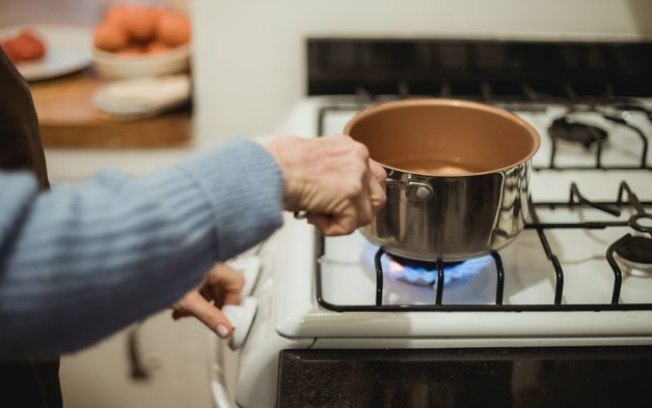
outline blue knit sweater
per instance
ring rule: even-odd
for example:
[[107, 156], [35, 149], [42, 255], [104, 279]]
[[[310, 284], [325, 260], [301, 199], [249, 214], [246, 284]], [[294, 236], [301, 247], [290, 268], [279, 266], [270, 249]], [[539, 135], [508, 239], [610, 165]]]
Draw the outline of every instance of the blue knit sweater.
[[282, 177], [280, 169], [264, 149], [251, 141], [235, 140], [218, 149], [192, 156], [176, 167], [137, 179], [119, 171], [103, 171], [79, 188], [60, 186], [47, 193], [38, 193], [35, 179], [30, 174], [0, 172], [0, 359], [53, 356], [89, 345], [129, 324], [171, 305], [196, 285], [214, 262], [230, 258], [267, 237], [282, 224]]

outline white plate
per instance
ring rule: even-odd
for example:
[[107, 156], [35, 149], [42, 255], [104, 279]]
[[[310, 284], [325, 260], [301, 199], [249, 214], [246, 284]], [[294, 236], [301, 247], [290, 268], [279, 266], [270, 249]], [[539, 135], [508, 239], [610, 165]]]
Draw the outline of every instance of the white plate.
[[0, 38], [15, 36], [23, 27], [32, 29], [44, 40], [46, 47], [46, 54], [43, 59], [31, 62], [20, 62], [15, 66], [27, 81], [34, 81], [54, 78], [75, 72], [89, 66], [92, 61], [92, 29], [82, 26], [54, 24], [28, 24], [28, 25], [0, 28]]
[[191, 86], [190, 77], [186, 74], [173, 75], [157, 77], [144, 77], [115, 80], [101, 87], [95, 94], [93, 100], [94, 105], [103, 112], [118, 120], [129, 120], [150, 117], [182, 105], [190, 98]]

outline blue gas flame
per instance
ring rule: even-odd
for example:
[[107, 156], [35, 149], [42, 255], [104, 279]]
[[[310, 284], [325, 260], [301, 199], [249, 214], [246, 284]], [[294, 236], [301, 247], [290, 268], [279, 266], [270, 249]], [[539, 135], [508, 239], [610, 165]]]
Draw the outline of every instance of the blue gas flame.
[[[437, 266], [435, 262], [430, 262], [408, 261], [395, 258], [386, 253], [381, 256], [381, 265], [386, 277], [397, 280], [420, 286], [432, 286], [437, 283], [438, 275]], [[469, 259], [462, 262], [444, 263], [444, 287], [450, 287], [461, 286], [491, 265], [493, 261], [492, 257], [488, 255]], [[368, 243], [363, 251], [363, 261], [368, 264], [375, 266], [374, 258], [378, 250], [378, 247]]]

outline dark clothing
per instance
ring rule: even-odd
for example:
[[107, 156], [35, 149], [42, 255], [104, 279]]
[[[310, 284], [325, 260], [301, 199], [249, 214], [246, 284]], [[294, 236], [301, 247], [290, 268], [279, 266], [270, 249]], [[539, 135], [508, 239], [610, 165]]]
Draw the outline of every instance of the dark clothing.
[[42, 189], [49, 187], [45, 160], [39, 130], [37, 117], [28, 85], [0, 48], [0, 169], [30, 170], [34, 172]]
[[49, 362], [0, 362], [0, 406], [10, 408], [58, 408], [63, 407], [58, 374], [59, 368], [59, 361]]
[[[45, 161], [36, 114], [28, 86], [0, 47], [0, 170], [30, 170], [36, 175], [41, 189], [47, 189], [49, 185]], [[34, 362], [30, 361], [11, 362], [7, 361], [0, 361], [0, 407], [20, 407], [57, 408], [63, 406], [58, 375], [59, 360]]]

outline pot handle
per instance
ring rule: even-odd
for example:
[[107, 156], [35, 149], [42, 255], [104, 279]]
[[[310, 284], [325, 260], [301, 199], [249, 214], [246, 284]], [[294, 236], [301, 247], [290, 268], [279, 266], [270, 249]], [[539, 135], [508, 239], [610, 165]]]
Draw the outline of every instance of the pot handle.
[[[386, 178], [386, 188], [398, 188], [406, 191], [407, 198], [411, 201], [429, 201], [434, 195], [434, 189], [429, 183], [416, 181], [408, 181], [407, 183], [394, 179]], [[305, 211], [294, 211], [294, 218], [299, 219], [303, 219], [307, 218], [308, 213]]]
[[429, 201], [434, 195], [434, 189], [429, 183], [417, 181], [412, 181], [404, 182], [394, 179], [386, 178], [386, 188], [398, 188], [406, 191], [407, 199], [411, 201]]

